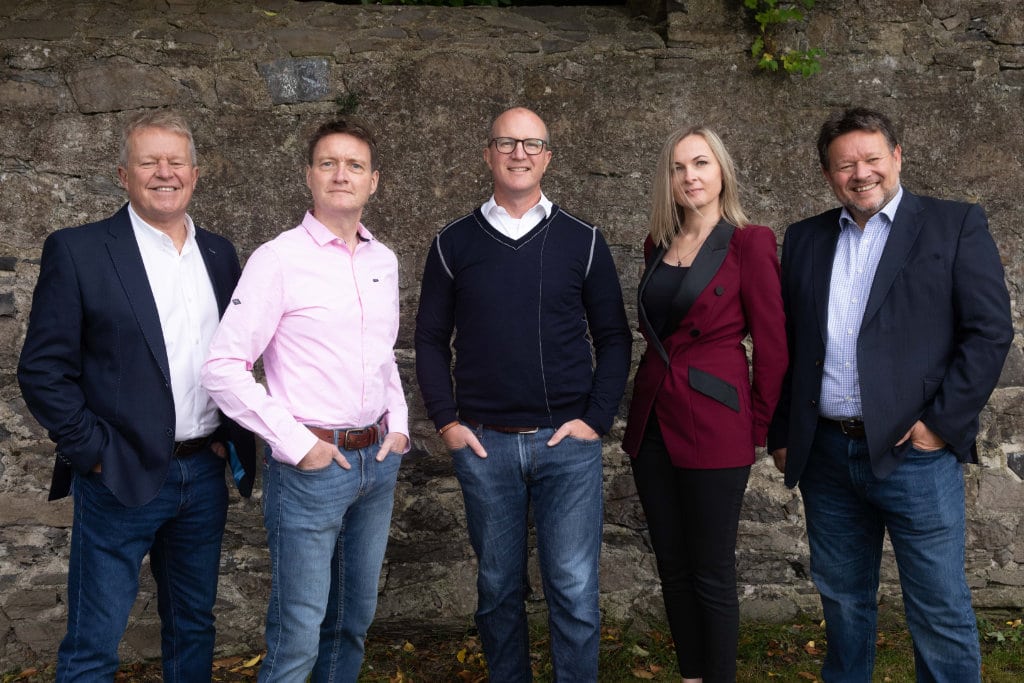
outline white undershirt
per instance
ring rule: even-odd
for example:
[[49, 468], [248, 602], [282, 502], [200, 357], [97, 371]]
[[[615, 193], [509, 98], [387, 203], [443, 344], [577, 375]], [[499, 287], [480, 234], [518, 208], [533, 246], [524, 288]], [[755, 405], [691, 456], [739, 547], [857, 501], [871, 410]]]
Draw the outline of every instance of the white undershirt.
[[216, 429], [220, 421], [217, 407], [199, 381], [201, 365], [205, 362], [211, 340], [219, 322], [219, 315], [213, 286], [195, 238], [195, 228], [192, 219], [186, 215], [187, 238], [179, 254], [170, 237], [143, 221], [129, 204], [129, 215], [158, 312], [168, 359], [175, 412], [175, 441], [181, 441], [209, 435]]

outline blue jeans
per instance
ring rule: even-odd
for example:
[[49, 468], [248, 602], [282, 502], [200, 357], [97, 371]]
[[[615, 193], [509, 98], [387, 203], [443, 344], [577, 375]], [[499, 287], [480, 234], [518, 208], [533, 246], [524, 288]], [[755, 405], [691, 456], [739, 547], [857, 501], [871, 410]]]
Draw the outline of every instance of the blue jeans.
[[821, 595], [828, 645], [821, 677], [828, 682], [870, 682], [874, 664], [877, 621], [877, 593], [884, 532], [888, 531], [898, 566], [907, 621], [914, 645], [917, 680], [924, 682], [967, 683], [980, 680], [980, 649], [975, 617], [965, 575], [965, 502], [962, 466], [950, 451], [924, 452], [910, 449], [906, 458], [890, 476], [880, 481], [872, 474], [865, 441], [848, 438], [835, 427], [819, 423], [809, 459], [800, 482], [806, 513], [813, 579]]
[[72, 681], [112, 681], [119, 666], [117, 650], [138, 592], [140, 567], [147, 552], [150, 556], [150, 567], [158, 588], [163, 673], [164, 681], [187, 683], [211, 680], [215, 634], [213, 610], [216, 596], [221, 546], [227, 507], [227, 490], [224, 475], [224, 461], [208, 450], [170, 462], [167, 478], [154, 500], [133, 509], [121, 504], [95, 474], [75, 476], [73, 486], [74, 511], [68, 580], [68, 628], [59, 648], [56, 680], [62, 683]]
[[267, 656], [259, 671], [259, 681], [302, 683], [306, 681], [340, 683], [357, 681], [364, 654], [364, 641], [375, 612], [379, 579], [386, 547], [401, 456], [391, 452], [380, 464], [375, 459], [379, 445], [362, 449], [341, 451], [353, 468], [345, 470], [333, 462], [324, 468], [304, 471], [266, 456], [263, 473], [263, 508], [272, 568], [272, 583], [266, 623]]
[[543, 429], [531, 434], [506, 434], [478, 427], [475, 432], [489, 456], [481, 459], [466, 447], [452, 452], [454, 467], [463, 492], [470, 540], [478, 559], [478, 607], [475, 615], [492, 683], [532, 680], [525, 602], [527, 596], [528, 514], [532, 504], [542, 582], [549, 612], [549, 625], [554, 682], [596, 681], [600, 625], [598, 598], [598, 571], [602, 532], [603, 503], [601, 442], [567, 438], [553, 448], [545, 445], [555, 430]]

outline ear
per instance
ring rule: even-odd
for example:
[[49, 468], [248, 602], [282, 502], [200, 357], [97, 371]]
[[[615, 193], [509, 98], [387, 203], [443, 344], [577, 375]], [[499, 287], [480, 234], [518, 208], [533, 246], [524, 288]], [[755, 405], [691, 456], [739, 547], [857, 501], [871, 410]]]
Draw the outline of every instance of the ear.
[[379, 180], [379, 171], [373, 171], [371, 178], [371, 182], [370, 193], [371, 197], [376, 191], [378, 186]]
[[123, 188], [127, 189], [127, 170], [121, 166], [117, 166], [117, 171], [120, 183]]

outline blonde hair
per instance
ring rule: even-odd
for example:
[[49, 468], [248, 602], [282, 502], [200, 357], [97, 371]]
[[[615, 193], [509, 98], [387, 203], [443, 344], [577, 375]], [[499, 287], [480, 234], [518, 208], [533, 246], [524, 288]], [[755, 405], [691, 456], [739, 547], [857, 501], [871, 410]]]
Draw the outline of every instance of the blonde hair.
[[123, 128], [119, 164], [123, 168], [127, 168], [131, 149], [131, 135], [138, 130], [146, 128], [157, 128], [167, 130], [186, 137], [188, 141], [190, 160], [193, 167], [197, 164], [197, 157], [195, 145], [191, 130], [185, 118], [179, 114], [169, 110], [160, 109], [146, 111], [131, 117]]
[[660, 152], [653, 182], [652, 203], [649, 222], [650, 235], [655, 244], [667, 248], [671, 245], [672, 239], [681, 230], [683, 222], [683, 207], [676, 203], [673, 191], [673, 158], [675, 149], [679, 142], [691, 135], [698, 135], [705, 140], [720, 165], [722, 180], [722, 190], [719, 198], [722, 215], [730, 224], [740, 227], [750, 223], [739, 201], [739, 185], [734, 163], [719, 136], [709, 128], [702, 126], [692, 126], [678, 129], [668, 136]]

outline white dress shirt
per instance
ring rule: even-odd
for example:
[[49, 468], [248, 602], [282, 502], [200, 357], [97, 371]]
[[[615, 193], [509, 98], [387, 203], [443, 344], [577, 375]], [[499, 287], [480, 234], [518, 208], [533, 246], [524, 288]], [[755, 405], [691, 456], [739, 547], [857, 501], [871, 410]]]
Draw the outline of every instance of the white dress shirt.
[[497, 205], [493, 195], [481, 208], [482, 214], [492, 227], [513, 240], [517, 240], [535, 227], [543, 220], [550, 216], [553, 204], [542, 192], [539, 202], [518, 219], [511, 216], [505, 208]]
[[213, 286], [195, 238], [195, 227], [191, 217], [186, 215], [187, 238], [179, 254], [170, 237], [142, 220], [129, 203], [129, 215], [158, 312], [168, 359], [172, 392], [175, 409], [175, 441], [181, 441], [210, 435], [219, 425], [220, 420], [217, 406], [200, 383], [200, 372], [219, 321], [219, 314]]

